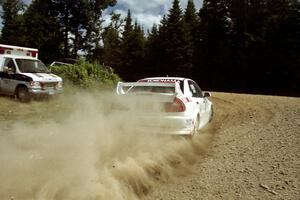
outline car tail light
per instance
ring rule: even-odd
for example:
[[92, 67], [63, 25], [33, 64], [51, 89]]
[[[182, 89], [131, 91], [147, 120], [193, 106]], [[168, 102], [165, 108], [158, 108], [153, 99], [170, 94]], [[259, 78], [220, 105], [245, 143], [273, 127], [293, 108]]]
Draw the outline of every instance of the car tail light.
[[182, 100], [176, 97], [174, 100], [174, 102], [170, 103], [166, 103], [165, 106], [165, 111], [168, 112], [184, 112], [186, 109], [185, 105]]

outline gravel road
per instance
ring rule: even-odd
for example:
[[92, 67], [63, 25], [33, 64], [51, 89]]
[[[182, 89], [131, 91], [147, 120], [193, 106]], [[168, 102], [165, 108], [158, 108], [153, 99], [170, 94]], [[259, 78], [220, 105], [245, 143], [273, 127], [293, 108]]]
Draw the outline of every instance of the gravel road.
[[31, 102], [30, 104], [23, 104], [7, 98], [0, 98], [0, 181], [0, 199], [29, 200], [153, 200], [199, 200], [268, 199], [299, 200], [300, 152], [300, 98], [221, 93], [213, 93], [211, 99], [214, 104], [215, 115], [213, 121], [203, 129], [192, 140], [180, 137], [163, 137], [159, 134], [142, 134], [134, 130], [139, 123], [134, 120], [130, 121], [128, 115], [124, 124], [124, 115], [110, 111], [114, 104], [113, 95], [100, 93], [87, 93], [79, 92], [66, 95], [52, 101]]
[[204, 153], [192, 167], [191, 172], [159, 184], [154, 188], [152, 192], [143, 199], [148, 200], [171, 200], [218, 199], [300, 199], [300, 190], [299, 186], [300, 170], [300, 98], [283, 97], [252, 95], [213, 93], [212, 100], [215, 106], [215, 115], [213, 123], [208, 126], [203, 132], [208, 132], [213, 135], [213, 139], [208, 150]]

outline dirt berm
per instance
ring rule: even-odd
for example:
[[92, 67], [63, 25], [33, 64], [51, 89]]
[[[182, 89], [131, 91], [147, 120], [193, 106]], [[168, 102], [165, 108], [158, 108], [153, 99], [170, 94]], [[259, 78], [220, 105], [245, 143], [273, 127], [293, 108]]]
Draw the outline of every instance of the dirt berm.
[[[180, 137], [165, 137], [160, 134], [150, 134], [137, 132], [136, 127], [140, 122], [136, 121], [136, 112], [133, 105], [125, 100], [116, 99], [115, 95], [101, 92], [94, 93], [81, 91], [77, 91], [49, 101], [34, 101], [28, 104], [23, 104], [5, 97], [0, 97], [0, 200], [141, 200], [173, 200], [258, 199], [299, 199], [300, 153], [300, 98], [218, 93], [212, 93], [215, 113], [213, 121], [191, 140]], [[115, 112], [116, 105], [120, 108], [133, 108], [131, 113]], [[145, 132], [152, 132], [150, 128]]]

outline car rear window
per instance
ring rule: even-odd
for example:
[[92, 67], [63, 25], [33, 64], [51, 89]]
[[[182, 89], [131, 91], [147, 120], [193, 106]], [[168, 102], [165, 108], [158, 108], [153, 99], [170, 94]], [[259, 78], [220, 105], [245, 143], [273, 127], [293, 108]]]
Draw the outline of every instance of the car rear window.
[[156, 93], [166, 93], [171, 94], [175, 93], [175, 87], [156, 86], [135, 86], [129, 90], [128, 93], [141, 93], [145, 92]]
[[[159, 82], [166, 83], [179, 82], [179, 83], [180, 88], [183, 94], [184, 91], [184, 81], [182, 80], [175, 79], [171, 79], [165, 78], [167, 79], [144, 79], [137, 81], [140, 82]], [[175, 91], [175, 88], [174, 89]]]

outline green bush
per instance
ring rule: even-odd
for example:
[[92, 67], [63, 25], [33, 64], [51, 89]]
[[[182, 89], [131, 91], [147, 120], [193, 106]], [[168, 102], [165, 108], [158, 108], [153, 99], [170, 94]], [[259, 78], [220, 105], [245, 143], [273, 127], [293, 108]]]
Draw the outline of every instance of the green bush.
[[102, 65], [95, 63], [90, 63], [84, 60], [82, 60], [77, 63], [72, 65], [68, 65], [52, 66], [50, 68], [53, 73], [63, 78], [65, 84], [69, 84], [80, 87], [81, 88], [102, 88], [111, 87], [115, 85], [120, 79], [119, 76], [108, 69], [105, 69]]

